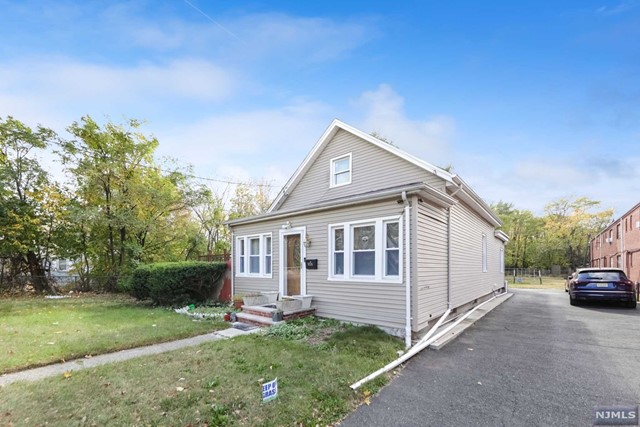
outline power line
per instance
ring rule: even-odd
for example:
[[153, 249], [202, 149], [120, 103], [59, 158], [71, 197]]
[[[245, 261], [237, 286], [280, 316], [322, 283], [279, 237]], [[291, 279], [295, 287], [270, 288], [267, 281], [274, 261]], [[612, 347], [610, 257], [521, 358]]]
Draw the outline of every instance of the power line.
[[[195, 179], [212, 182], [234, 185], [244, 185], [249, 187], [259, 185], [270, 188], [280, 189], [283, 186], [264, 183], [258, 184], [255, 182], [248, 182], [236, 181], [229, 179], [213, 178], [200, 176], [176, 170], [172, 170], [164, 169], [158, 166], [154, 166], [142, 164], [138, 164], [137, 166], [143, 168], [161, 171], [167, 173], [177, 173], [183, 176]], [[86, 154], [95, 154], [83, 147], [78, 150]], [[58, 141], [50, 141], [54, 144], [64, 148], [64, 144]]]

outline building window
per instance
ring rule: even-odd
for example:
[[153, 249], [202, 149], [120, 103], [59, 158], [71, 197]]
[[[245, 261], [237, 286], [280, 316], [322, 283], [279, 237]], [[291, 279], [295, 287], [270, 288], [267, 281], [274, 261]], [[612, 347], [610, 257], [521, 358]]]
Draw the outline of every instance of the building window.
[[488, 264], [487, 243], [487, 239], [485, 234], [483, 234], [482, 237], [482, 269], [483, 273], [488, 271]]
[[270, 233], [258, 235], [237, 237], [236, 241], [237, 261], [236, 276], [255, 276], [268, 278], [272, 277], [272, 238]]
[[397, 217], [383, 218], [329, 225], [329, 240], [331, 244], [329, 250], [329, 280], [333, 280], [400, 283], [402, 274], [402, 249], [401, 220]]
[[344, 275], [344, 228], [334, 228], [333, 231], [333, 276], [340, 276]]
[[375, 230], [375, 225], [367, 225], [363, 226], [353, 227], [353, 275], [375, 276], [375, 269], [376, 247], [375, 240], [376, 235]]
[[265, 236], [264, 241], [264, 271], [266, 275], [272, 275], [272, 240], [271, 236]]
[[249, 274], [260, 274], [260, 238], [249, 238]]
[[502, 273], [504, 273], [504, 248], [500, 248], [500, 255], [499, 266], [500, 270], [498, 270]]
[[352, 179], [352, 156], [350, 152], [348, 155], [337, 158], [331, 160], [331, 182], [330, 187], [336, 187], [346, 185], [351, 183]]
[[616, 229], [616, 239], [620, 239], [621, 235], [621, 224], [617, 224]]
[[399, 266], [400, 260], [399, 255], [400, 251], [399, 244], [399, 222], [384, 222], [385, 230], [385, 270], [384, 275], [388, 277], [390, 276], [395, 277], [399, 276]]
[[237, 272], [241, 274], [245, 274], [245, 239], [243, 238], [239, 238], [238, 241], [238, 267]]

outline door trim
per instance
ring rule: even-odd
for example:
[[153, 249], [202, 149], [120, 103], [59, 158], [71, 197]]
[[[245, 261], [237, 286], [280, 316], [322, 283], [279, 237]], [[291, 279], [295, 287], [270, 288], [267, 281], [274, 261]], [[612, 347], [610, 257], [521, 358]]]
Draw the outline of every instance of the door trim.
[[279, 230], [279, 291], [281, 296], [285, 296], [285, 285], [286, 276], [285, 265], [286, 251], [284, 247], [284, 236], [299, 234], [300, 238], [301, 269], [300, 280], [300, 289], [301, 295], [306, 295], [306, 269], [304, 265], [304, 258], [306, 258], [306, 248], [303, 243], [306, 239], [306, 227], [298, 227], [294, 228], [284, 229]]

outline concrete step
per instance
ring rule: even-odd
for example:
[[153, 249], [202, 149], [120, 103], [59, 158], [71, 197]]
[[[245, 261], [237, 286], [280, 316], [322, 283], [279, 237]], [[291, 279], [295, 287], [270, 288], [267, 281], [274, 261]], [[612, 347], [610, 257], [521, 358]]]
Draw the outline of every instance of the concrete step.
[[236, 314], [238, 321], [255, 325], [260, 326], [271, 326], [281, 324], [285, 321], [275, 322], [269, 317], [268, 318], [264, 316], [251, 314], [242, 312]]

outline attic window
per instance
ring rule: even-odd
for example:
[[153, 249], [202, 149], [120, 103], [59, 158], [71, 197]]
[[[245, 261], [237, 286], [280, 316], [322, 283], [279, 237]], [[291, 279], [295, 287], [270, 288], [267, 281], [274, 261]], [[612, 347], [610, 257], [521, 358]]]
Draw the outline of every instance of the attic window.
[[336, 187], [344, 185], [347, 185], [351, 183], [352, 159], [351, 153], [341, 157], [335, 158], [331, 160], [331, 180], [330, 187]]

